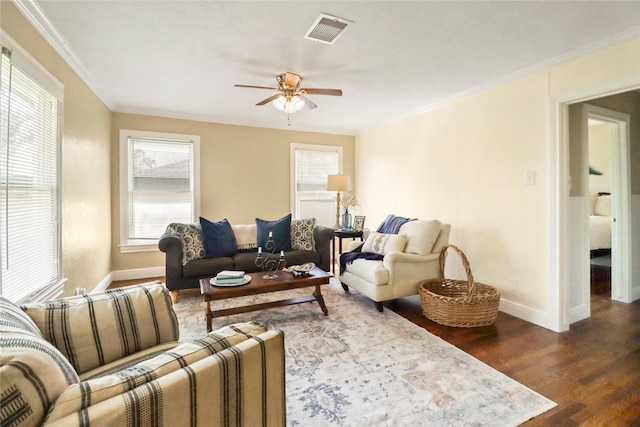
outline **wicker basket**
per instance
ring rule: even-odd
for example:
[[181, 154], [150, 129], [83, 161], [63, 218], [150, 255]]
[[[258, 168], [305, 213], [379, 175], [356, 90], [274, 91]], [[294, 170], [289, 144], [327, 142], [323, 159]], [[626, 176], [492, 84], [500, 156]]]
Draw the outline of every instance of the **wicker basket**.
[[[421, 301], [424, 315], [431, 320], [442, 325], [460, 327], [472, 327], [485, 326], [494, 323], [497, 315], [500, 297], [499, 292], [494, 287], [475, 282], [467, 259], [463, 252], [454, 245], [446, 245], [442, 250], [439, 258], [442, 278], [426, 280], [420, 283], [419, 288]], [[454, 250], [460, 255], [468, 280], [459, 280], [445, 279], [444, 274], [445, 260], [448, 247]]]

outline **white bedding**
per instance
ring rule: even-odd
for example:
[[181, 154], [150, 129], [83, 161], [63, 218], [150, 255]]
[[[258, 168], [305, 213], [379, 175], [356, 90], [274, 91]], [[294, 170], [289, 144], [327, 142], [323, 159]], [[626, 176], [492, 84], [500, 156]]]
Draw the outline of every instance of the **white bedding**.
[[590, 250], [603, 249], [611, 249], [611, 216], [604, 216], [594, 215], [589, 217], [590, 223]]

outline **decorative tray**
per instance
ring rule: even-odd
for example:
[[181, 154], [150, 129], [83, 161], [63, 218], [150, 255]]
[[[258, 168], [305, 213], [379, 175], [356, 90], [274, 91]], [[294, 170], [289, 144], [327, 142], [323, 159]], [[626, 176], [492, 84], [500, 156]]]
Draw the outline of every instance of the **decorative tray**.
[[289, 271], [295, 274], [301, 275], [305, 275], [309, 274], [310, 270], [314, 268], [316, 263], [310, 262], [300, 265], [293, 265], [288, 268]]
[[210, 279], [210, 283], [215, 286], [222, 287], [233, 287], [245, 285], [251, 281], [251, 277], [248, 275], [244, 275], [243, 281], [240, 283], [216, 283], [216, 279], [214, 278]]

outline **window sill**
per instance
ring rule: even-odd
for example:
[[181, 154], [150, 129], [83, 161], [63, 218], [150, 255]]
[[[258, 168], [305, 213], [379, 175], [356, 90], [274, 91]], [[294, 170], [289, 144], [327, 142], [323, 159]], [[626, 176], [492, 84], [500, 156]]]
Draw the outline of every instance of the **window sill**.
[[158, 252], [159, 250], [158, 246], [158, 242], [150, 243], [135, 243], [131, 242], [126, 244], [122, 244], [118, 247], [120, 248], [120, 253], [128, 253], [149, 252]]

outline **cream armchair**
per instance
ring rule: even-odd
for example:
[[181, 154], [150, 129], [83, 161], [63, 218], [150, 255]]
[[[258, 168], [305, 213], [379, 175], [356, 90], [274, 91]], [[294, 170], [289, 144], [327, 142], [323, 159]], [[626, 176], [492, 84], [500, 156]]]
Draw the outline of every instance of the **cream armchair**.
[[[436, 220], [415, 220], [406, 223], [401, 226], [397, 235], [382, 235], [378, 233], [371, 233], [363, 245], [362, 252], [372, 251], [384, 256], [382, 260], [356, 259], [351, 263], [347, 263], [339, 277], [345, 291], [352, 287], [373, 300], [378, 311], [383, 312], [383, 301], [419, 294], [418, 284], [423, 280], [440, 277], [439, 255], [442, 247], [448, 243], [451, 226]], [[352, 250], [359, 245], [359, 242], [352, 242], [347, 249]]]

